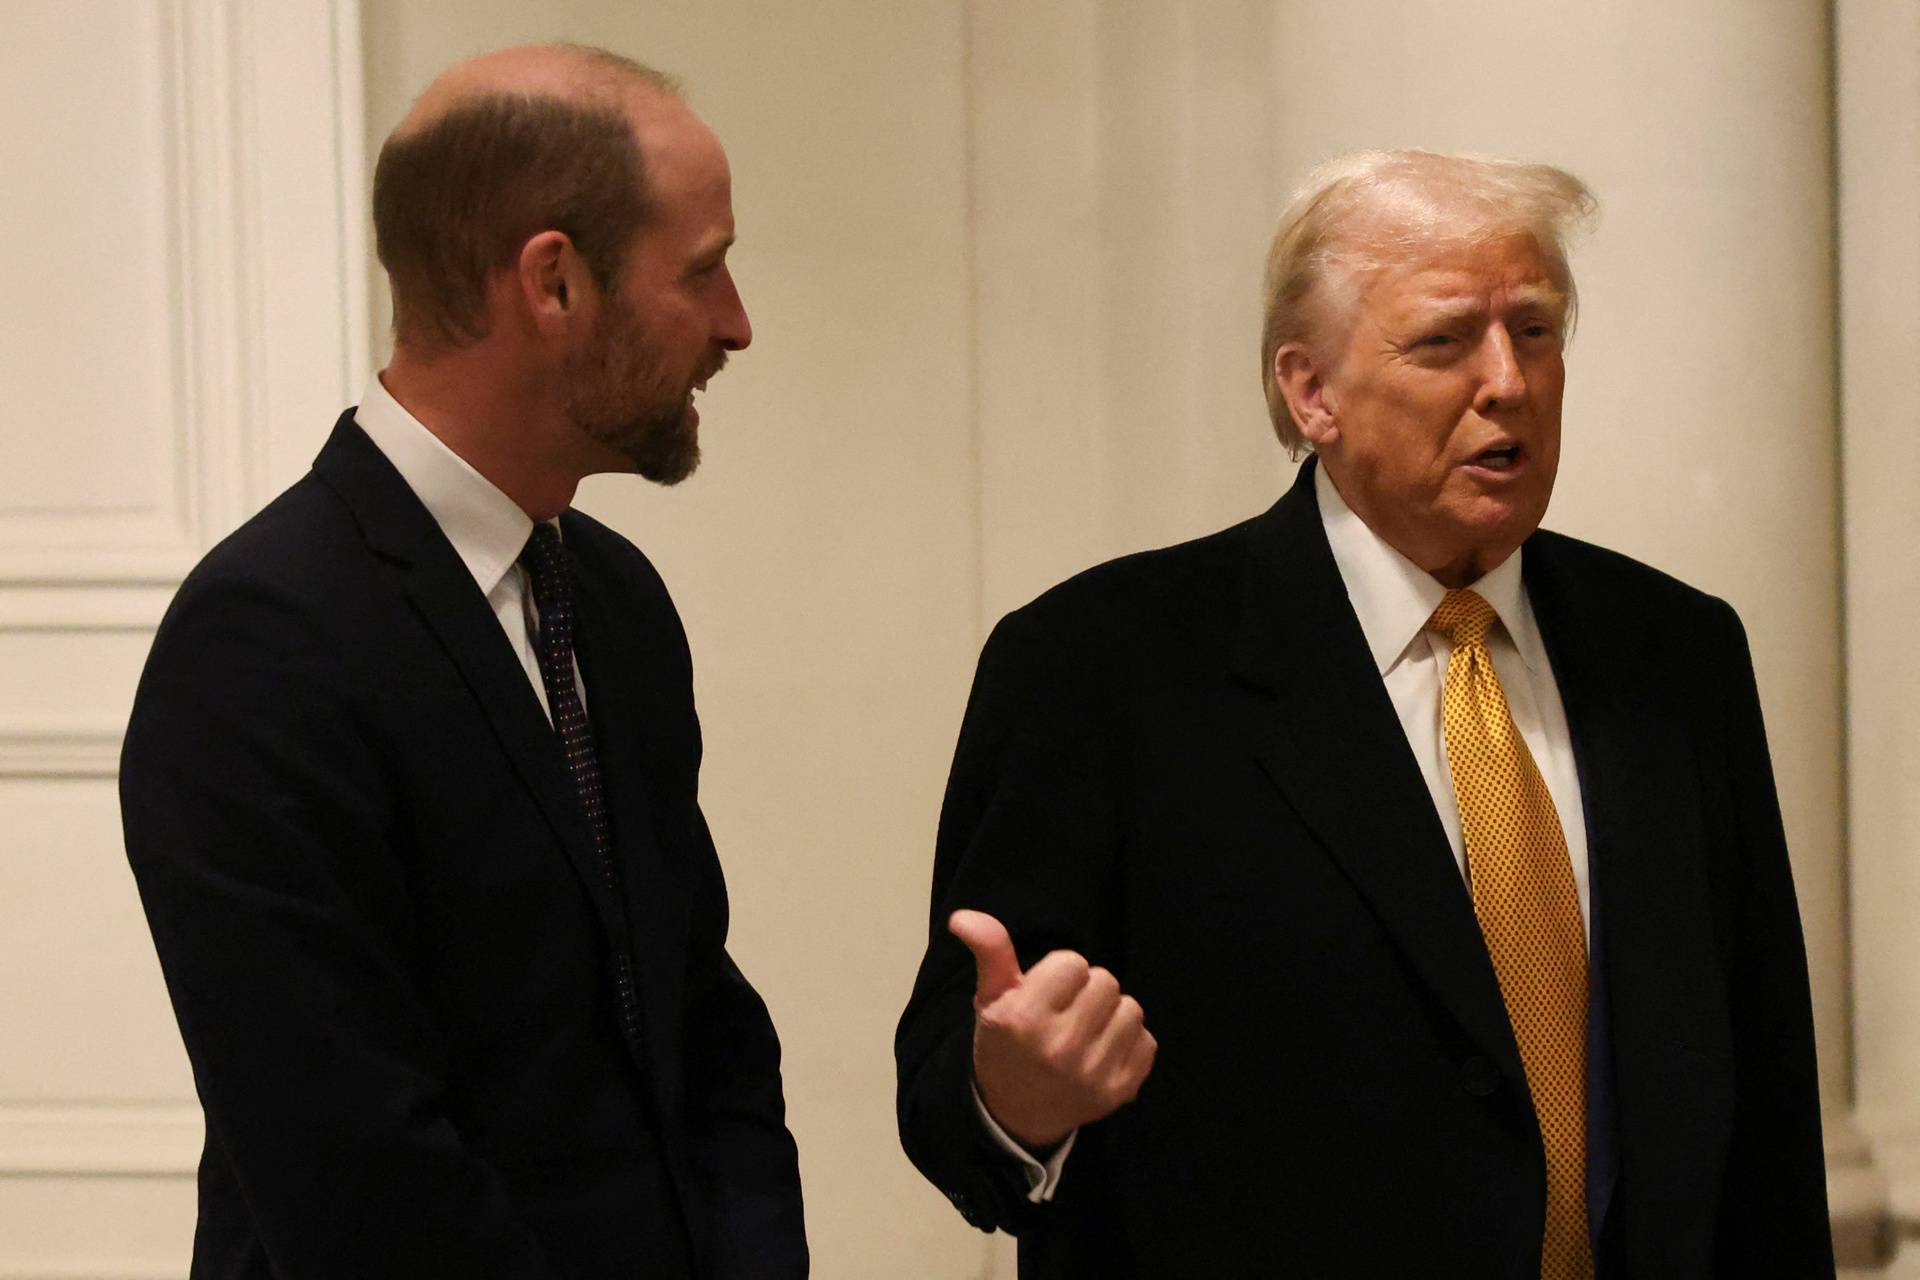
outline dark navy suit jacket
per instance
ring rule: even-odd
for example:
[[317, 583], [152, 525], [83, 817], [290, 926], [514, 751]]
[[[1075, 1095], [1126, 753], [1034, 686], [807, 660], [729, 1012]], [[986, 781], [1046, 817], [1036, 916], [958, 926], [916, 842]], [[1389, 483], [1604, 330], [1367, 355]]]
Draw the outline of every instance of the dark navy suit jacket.
[[[197, 1277], [802, 1277], [808, 1269], [795, 1150], [784, 1123], [777, 1040], [763, 1004], [726, 956], [726, 889], [696, 797], [700, 747], [685, 636], [660, 578], [631, 544], [577, 512], [562, 516], [563, 536], [578, 568], [576, 646], [602, 766], [626, 901], [608, 891], [556, 735], [490, 607], [432, 517], [348, 413], [306, 477], [208, 555], [183, 585], [156, 636], [125, 742], [121, 781], [126, 842], [207, 1118], [193, 1274]], [[616, 1018], [611, 975], [619, 947], [635, 958], [643, 1031], [629, 1039]]]
[[[1006, 617], [987, 641], [962, 729], [937, 839], [929, 946], [897, 1036], [900, 1133], [910, 1158], [978, 1226], [1018, 1232], [1024, 1277], [1537, 1277], [1545, 1195], [1544, 1156], [1517, 1047], [1462, 877], [1332, 560], [1307, 464], [1293, 489], [1266, 514], [1206, 539], [1096, 567]], [[1602, 1277], [1831, 1277], [1810, 1003], [1799, 923], [1746, 639], [1729, 606], [1626, 558], [1543, 531], [1526, 544], [1524, 578], [1566, 707], [1587, 818], [1593, 921], [1588, 1190]], [[1139, 1099], [1080, 1134], [1052, 1204], [1029, 1205], [1020, 1170], [981, 1133], [969, 1089], [973, 965], [943, 923], [961, 905], [998, 915], [1029, 962], [1068, 947], [1113, 970], [1141, 1003], [1161, 1050]]]

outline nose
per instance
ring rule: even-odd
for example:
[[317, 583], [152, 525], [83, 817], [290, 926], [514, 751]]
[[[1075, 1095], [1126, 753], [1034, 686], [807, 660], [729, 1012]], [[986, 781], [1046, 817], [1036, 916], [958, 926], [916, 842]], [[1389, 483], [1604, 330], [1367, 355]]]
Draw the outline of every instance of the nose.
[[1510, 336], [1505, 326], [1497, 323], [1490, 327], [1479, 351], [1480, 379], [1474, 405], [1475, 411], [1483, 416], [1516, 406], [1527, 397], [1527, 384]]
[[734, 351], [746, 348], [752, 341], [751, 323], [730, 272], [723, 269], [723, 287], [716, 291], [718, 312], [715, 322], [715, 341], [726, 350]]

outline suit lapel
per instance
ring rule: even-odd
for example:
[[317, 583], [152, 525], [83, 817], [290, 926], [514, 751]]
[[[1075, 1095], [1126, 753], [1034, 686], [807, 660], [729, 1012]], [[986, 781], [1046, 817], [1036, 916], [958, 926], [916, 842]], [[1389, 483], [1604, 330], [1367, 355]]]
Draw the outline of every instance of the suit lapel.
[[496, 619], [455, 550], [400, 475], [359, 428], [349, 413], [343, 416], [313, 468], [352, 509], [372, 550], [405, 569], [405, 591], [480, 705], [504, 753], [534, 799], [587, 893], [606, 939], [620, 937], [607, 894], [595, 890], [601, 876], [597, 855], [555, 733]]
[[[688, 894], [676, 878], [678, 863], [662, 853], [662, 825], [679, 812], [668, 794], [675, 764], [663, 738], [679, 722], [665, 693], [671, 673], [680, 667], [655, 621], [642, 613], [640, 601], [623, 592], [581, 522], [563, 516], [563, 530], [581, 576], [576, 602], [578, 652], [621, 871], [643, 1009], [649, 1031], [673, 1042], [686, 944]], [[655, 1080], [664, 1086], [668, 1079], [656, 1071]]]
[[1595, 990], [1603, 992], [1610, 1061], [1593, 1066], [1611, 1071], [1612, 1139], [1617, 1142], [1621, 1191], [1628, 1199], [1627, 1223], [1671, 1219], [1677, 1206], [1702, 1203], [1700, 1189], [1718, 1185], [1718, 1164], [1732, 1119], [1731, 1035], [1709, 921], [1713, 919], [1698, 804], [1702, 778], [1689, 746], [1692, 736], [1669, 695], [1663, 697], [1639, 642], [1570, 573], [1562, 539], [1543, 533], [1527, 543], [1526, 583], [1566, 711], [1585, 809], [1595, 936]]
[[1368, 904], [1415, 971], [1479, 1049], [1524, 1091], [1524, 1073], [1490, 961], [1433, 803], [1370, 653], [1328, 545], [1312, 487], [1313, 461], [1307, 462], [1290, 492], [1253, 526], [1236, 670], [1253, 705], [1252, 749], [1264, 770]]

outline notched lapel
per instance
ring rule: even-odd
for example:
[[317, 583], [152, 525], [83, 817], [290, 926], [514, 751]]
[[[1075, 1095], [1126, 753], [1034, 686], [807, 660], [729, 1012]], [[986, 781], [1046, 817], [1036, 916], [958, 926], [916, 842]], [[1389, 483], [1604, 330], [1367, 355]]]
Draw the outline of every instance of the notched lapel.
[[532, 690], [527, 677], [470, 577], [451, 580], [443, 570], [415, 565], [407, 590], [428, 625], [433, 629], [483, 709], [501, 745], [538, 804], [585, 889], [608, 940], [620, 934], [606, 894], [598, 888], [604, 875], [557, 737]]
[[1477, 1046], [1525, 1094], [1524, 1072], [1490, 961], [1432, 800], [1365, 642], [1325, 536], [1313, 491], [1309, 461], [1290, 493], [1253, 528], [1235, 671], [1253, 701], [1251, 745], [1260, 765], [1371, 908], [1414, 970]]
[[354, 421], [351, 412], [344, 415], [313, 466], [351, 508], [372, 550], [404, 567], [406, 594], [437, 638], [480, 705], [501, 746], [555, 834], [584, 889], [607, 941], [620, 937], [606, 893], [595, 891], [601, 876], [593, 843], [554, 731], [498, 623], [454, 549], [402, 477]]

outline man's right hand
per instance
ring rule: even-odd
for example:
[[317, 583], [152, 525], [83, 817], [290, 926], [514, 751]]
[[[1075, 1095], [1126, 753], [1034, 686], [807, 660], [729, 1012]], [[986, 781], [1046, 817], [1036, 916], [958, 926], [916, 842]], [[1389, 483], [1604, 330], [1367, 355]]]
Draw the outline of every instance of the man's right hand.
[[1113, 974], [1071, 951], [1050, 952], [1023, 975], [1008, 932], [996, 918], [978, 911], [957, 910], [949, 918], [949, 931], [972, 951], [977, 969], [973, 1063], [974, 1080], [986, 1109], [1005, 1132], [1027, 1148], [1039, 1150], [1055, 1146], [1082, 1125], [1099, 1120], [1134, 1099], [1152, 1066], [1158, 1043], [1144, 1028], [1141, 1006], [1122, 992]]

